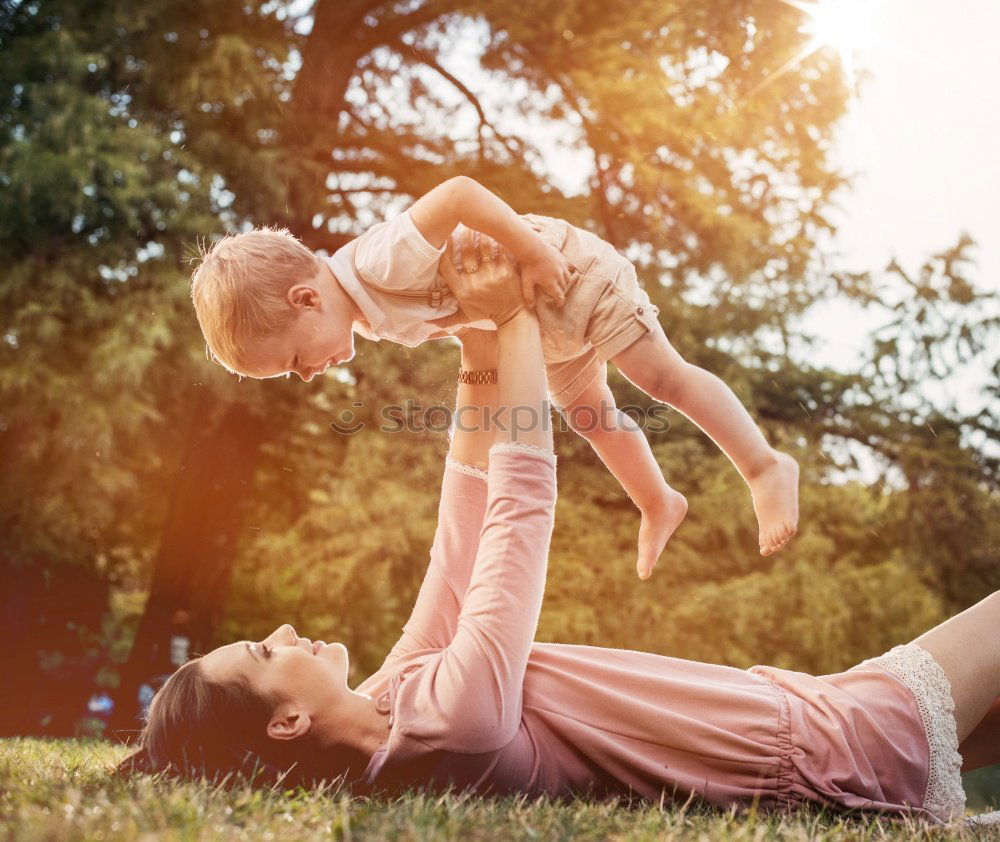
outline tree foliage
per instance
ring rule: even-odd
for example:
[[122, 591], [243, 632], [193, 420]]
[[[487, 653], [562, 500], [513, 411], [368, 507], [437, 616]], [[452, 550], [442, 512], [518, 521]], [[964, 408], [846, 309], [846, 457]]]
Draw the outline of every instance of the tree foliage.
[[[285, 224], [311, 248], [331, 251], [453, 174], [469, 174], [519, 210], [561, 216], [604, 237], [633, 259], [677, 350], [730, 383], [774, 443], [802, 462], [802, 525], [794, 543], [768, 560], [757, 555], [750, 495], [726, 458], [680, 414], [650, 439], [668, 480], [690, 497], [691, 510], [649, 583], [633, 579], [636, 512], [584, 441], [559, 435], [561, 497], [540, 637], [746, 664], [756, 661], [815, 670], [835, 670], [915, 633], [998, 586], [997, 392], [976, 415], [930, 403], [920, 386], [996, 349], [995, 297], [978, 289], [970, 274], [968, 236], [917, 269], [843, 273], [823, 251], [833, 197], [850, 183], [830, 160], [831, 138], [849, 96], [836, 56], [823, 50], [779, 73], [802, 47], [801, 12], [785, 3], [674, 0], [614, 5], [574, 2], [319, 0], [299, 18], [282, 2], [0, 0], [0, 461], [0, 549], [8, 567], [76, 565], [125, 594], [153, 590], [132, 661], [135, 680], [179, 609], [191, 615], [197, 649], [235, 635], [259, 635], [283, 620], [350, 644], [357, 675], [374, 668], [399, 631], [426, 565], [445, 441], [443, 433], [378, 433], [379, 412], [387, 403], [449, 404], [456, 350], [443, 342], [415, 349], [365, 344], [345, 375], [312, 382], [237, 380], [207, 361], [187, 294], [196, 242], [250, 225]], [[862, 359], [846, 371], [812, 365], [800, 317], [836, 298], [887, 315]], [[360, 435], [337, 435], [329, 423], [348, 410], [370, 423]], [[649, 409], [650, 400], [616, 377], [620, 401]], [[463, 70], [454, 53], [473, 51], [475, 72]]]

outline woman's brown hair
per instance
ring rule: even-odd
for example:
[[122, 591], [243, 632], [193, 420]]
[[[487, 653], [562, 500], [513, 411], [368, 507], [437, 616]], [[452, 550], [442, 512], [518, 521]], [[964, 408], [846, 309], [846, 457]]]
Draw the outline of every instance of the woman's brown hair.
[[140, 748], [118, 766], [118, 773], [163, 772], [186, 778], [204, 778], [220, 782], [226, 780], [268, 785], [276, 784], [311, 786], [331, 782], [340, 776], [363, 772], [367, 759], [359, 752], [346, 748], [321, 749], [310, 736], [291, 741], [273, 740], [267, 734], [267, 727], [275, 707], [274, 701], [257, 694], [242, 677], [224, 682], [208, 680], [198, 658], [181, 666], [162, 686], [151, 703], [146, 723], [140, 735]]

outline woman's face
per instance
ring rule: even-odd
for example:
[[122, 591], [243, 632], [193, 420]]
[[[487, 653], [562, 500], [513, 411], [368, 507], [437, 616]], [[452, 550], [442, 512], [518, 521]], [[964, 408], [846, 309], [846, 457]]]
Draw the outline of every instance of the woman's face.
[[275, 738], [294, 738], [308, 731], [318, 734], [327, 733], [336, 726], [336, 714], [347, 697], [353, 693], [347, 685], [348, 655], [346, 647], [339, 643], [328, 644], [299, 637], [291, 625], [285, 623], [261, 642], [243, 641], [220, 647], [205, 655], [200, 662], [210, 680], [224, 682], [242, 677], [258, 695], [275, 700], [276, 709], [269, 732]]

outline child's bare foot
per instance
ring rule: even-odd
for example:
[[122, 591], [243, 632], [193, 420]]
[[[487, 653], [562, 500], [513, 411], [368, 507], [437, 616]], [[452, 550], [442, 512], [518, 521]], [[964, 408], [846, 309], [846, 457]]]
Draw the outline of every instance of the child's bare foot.
[[748, 480], [759, 525], [759, 548], [762, 556], [768, 556], [781, 547], [796, 534], [798, 518], [798, 484], [799, 468], [796, 460], [786, 453], [774, 450], [774, 461], [756, 476]]
[[641, 519], [638, 540], [638, 552], [637, 571], [640, 579], [648, 579], [666, 543], [686, 515], [688, 504], [684, 495], [668, 487], [663, 495], [656, 503], [640, 509]]

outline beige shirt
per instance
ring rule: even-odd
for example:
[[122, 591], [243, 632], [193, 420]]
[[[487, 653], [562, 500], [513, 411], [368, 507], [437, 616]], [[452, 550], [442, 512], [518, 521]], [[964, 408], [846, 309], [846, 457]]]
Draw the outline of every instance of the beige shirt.
[[447, 244], [436, 249], [422, 236], [407, 209], [391, 219], [378, 223], [325, 259], [345, 290], [361, 310], [368, 327], [356, 322], [355, 332], [376, 342], [384, 338], [412, 348], [429, 339], [441, 337], [443, 329], [464, 325], [494, 329], [491, 321], [471, 321], [465, 318], [439, 271], [440, 262], [448, 250]]

